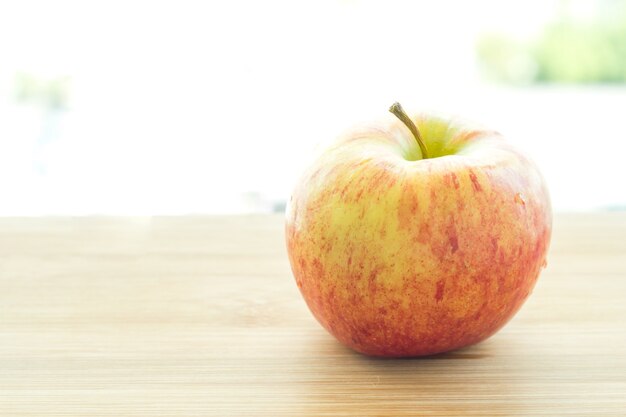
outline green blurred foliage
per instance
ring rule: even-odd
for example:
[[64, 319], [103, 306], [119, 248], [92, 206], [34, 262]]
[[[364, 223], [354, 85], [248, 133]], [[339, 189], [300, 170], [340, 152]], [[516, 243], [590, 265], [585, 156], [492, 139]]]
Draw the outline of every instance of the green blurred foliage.
[[13, 89], [15, 100], [20, 103], [34, 103], [47, 109], [62, 110], [67, 108], [70, 86], [70, 81], [69, 77], [64, 77], [46, 78], [23, 72], [19, 72], [15, 74]]
[[502, 82], [517, 84], [540, 83], [576, 83], [580, 84], [599, 83], [626, 83], [626, 13], [622, 13], [622, 18], [615, 19], [611, 22], [597, 21], [584, 23], [565, 18], [546, 27], [539, 38], [534, 41], [516, 41], [503, 35], [487, 35], [480, 39], [477, 46], [478, 59], [485, 76], [490, 79]]

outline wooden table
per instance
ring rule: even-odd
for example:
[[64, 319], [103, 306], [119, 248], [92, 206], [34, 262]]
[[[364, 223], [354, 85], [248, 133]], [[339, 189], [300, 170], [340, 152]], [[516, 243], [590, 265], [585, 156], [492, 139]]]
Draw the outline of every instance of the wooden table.
[[426, 359], [386, 360], [367, 358], [343, 348], [317, 324], [308, 311], [291, 276], [283, 242], [282, 216], [148, 218], [78, 218], [0, 219], [0, 416], [245, 416], [520, 415], [579, 415], [626, 416], [626, 213], [557, 215], [549, 263], [533, 294], [516, 318], [496, 336], [474, 347]]

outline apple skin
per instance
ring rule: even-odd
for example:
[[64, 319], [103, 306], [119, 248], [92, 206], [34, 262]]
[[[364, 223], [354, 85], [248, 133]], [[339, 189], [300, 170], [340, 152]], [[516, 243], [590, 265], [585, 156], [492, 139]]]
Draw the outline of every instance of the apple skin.
[[315, 160], [298, 182], [287, 206], [285, 235], [290, 264], [298, 286], [309, 308], [318, 321], [343, 344], [363, 354], [386, 357], [410, 357], [436, 354], [472, 345], [491, 336], [509, 321], [529, 296], [546, 261], [552, 226], [551, 205], [546, 185], [536, 166], [497, 133], [458, 121], [420, 113], [412, 118], [419, 128], [429, 151], [430, 159], [422, 159], [417, 142], [405, 125], [391, 116], [375, 125], [350, 131], [341, 137]]

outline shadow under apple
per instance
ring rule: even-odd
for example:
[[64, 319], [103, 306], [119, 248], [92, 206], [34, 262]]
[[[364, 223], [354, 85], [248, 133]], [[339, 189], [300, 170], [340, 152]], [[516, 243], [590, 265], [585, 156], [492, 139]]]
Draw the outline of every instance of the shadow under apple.
[[318, 334], [302, 353], [310, 355], [308, 360], [310, 368], [306, 372], [293, 375], [294, 400], [298, 407], [298, 415], [358, 415], [363, 416], [386, 415], [524, 415], [528, 412], [525, 394], [530, 392], [528, 378], [524, 378], [523, 365], [515, 360], [521, 349], [512, 348], [511, 341], [504, 337], [489, 339], [479, 344], [455, 351], [426, 357], [406, 359], [392, 359], [368, 357], [354, 352], [325, 335]]

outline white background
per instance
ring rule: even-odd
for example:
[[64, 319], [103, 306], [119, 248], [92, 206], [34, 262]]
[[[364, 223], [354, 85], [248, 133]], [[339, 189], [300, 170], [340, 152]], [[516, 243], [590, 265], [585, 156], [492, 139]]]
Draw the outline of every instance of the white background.
[[[474, 46], [479, 35], [498, 30], [515, 37], [532, 37], [566, 5], [570, 14], [593, 19], [593, 1], [542, 1], [504, 2], [492, 0], [465, 1], [334, 1], [114, 2], [2, 2], [0, 10], [0, 215], [229, 213], [271, 211], [281, 206], [310, 152], [352, 125], [373, 118], [385, 117], [388, 106], [397, 99], [409, 110], [431, 109], [464, 116], [501, 131], [538, 162], [550, 186], [554, 207], [558, 211], [625, 208], [626, 204], [626, 128], [626, 86], [561, 86], [507, 87], [483, 82], [477, 69]], [[67, 94], [66, 108], [54, 109], [36, 100], [16, 101], [16, 74], [29, 74], [42, 81], [65, 79]]]

